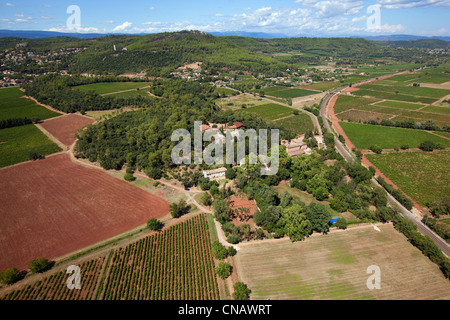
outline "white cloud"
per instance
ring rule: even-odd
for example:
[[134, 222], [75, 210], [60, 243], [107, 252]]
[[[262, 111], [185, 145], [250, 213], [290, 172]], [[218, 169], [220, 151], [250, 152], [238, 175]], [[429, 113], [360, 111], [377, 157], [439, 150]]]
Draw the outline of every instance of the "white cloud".
[[406, 0], [377, 0], [377, 3], [382, 5], [383, 8], [392, 9], [414, 8], [419, 7], [450, 7], [450, 0], [412, 0], [414, 1]]
[[112, 30], [113, 32], [124, 31], [132, 26], [132, 23], [127, 21], [122, 24], [118, 26], [117, 26]]
[[296, 0], [295, 2], [303, 5], [303, 6], [311, 8], [314, 11], [317, 18], [326, 18], [345, 15], [352, 15], [359, 14], [363, 8], [363, 1], [347, 0], [342, 0], [340, 1], [334, 0], [318, 1], [308, 0]]
[[[266, 6], [255, 9], [241, 9], [241, 13], [230, 16], [220, 13], [212, 14], [217, 18], [215, 23], [204, 23], [193, 21], [165, 22], [150, 21], [137, 25], [127, 21], [108, 30], [114, 32], [145, 33], [168, 32], [183, 30], [198, 30], [208, 32], [238, 31], [278, 33], [294, 36], [302, 35], [309, 36], [322, 36], [326, 35], [345, 36], [352, 34], [366, 34], [376, 32], [393, 33], [404, 32], [405, 28], [402, 24], [392, 25], [383, 20], [380, 28], [369, 30], [367, 23], [368, 15], [365, 9], [368, 3], [358, 0], [322, 0], [318, 1], [312, 0], [295, 0], [297, 4], [287, 8]], [[389, 3], [399, 5], [404, 0], [376, 0], [381, 5]], [[443, 1], [434, 0], [435, 5], [440, 2], [442, 6]], [[414, 2], [429, 2], [424, 0]], [[104, 23], [112, 23], [112, 20]]]
[[402, 32], [405, 30], [404, 26], [400, 24], [396, 25], [393, 25], [386, 24], [382, 25], [378, 28], [367, 29], [366, 31], [370, 32], [385, 33], [395, 33]]
[[6, 2], [5, 6], [10, 7], [15, 7], [15, 5], [11, 3], [7, 2]]
[[155, 9], [155, 7], [150, 7], [149, 9], [150, 11], [154, 11]]
[[82, 33], [98, 33], [99, 31], [99, 29], [95, 27], [81, 27], [77, 29], [77, 32]]
[[15, 22], [22, 23], [30, 22], [32, 19], [32, 17], [27, 17], [22, 13], [20, 14], [16, 14], [14, 15], [18, 18], [14, 20]]
[[77, 30], [69, 29], [66, 27], [68, 26], [65, 26], [61, 27], [54, 27], [49, 29], [43, 30], [45, 31], [49, 31], [65, 33], [75, 33], [73, 32], [80, 33], [98, 33], [99, 31], [99, 29], [95, 27], [82, 27], [75, 29]]

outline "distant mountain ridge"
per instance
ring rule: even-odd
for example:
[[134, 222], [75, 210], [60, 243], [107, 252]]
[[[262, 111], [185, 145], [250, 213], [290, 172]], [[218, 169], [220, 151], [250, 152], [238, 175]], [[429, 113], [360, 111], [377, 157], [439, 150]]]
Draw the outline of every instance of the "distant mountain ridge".
[[379, 36], [365, 36], [364, 38], [371, 41], [406, 41], [423, 40], [427, 40], [425, 39], [432, 40], [430, 39], [437, 40], [441, 40], [445, 41], [450, 42], [450, 36], [436, 36], [428, 37], [424, 36], [404, 35], [381, 35]]
[[[101, 37], [112, 34], [119, 35], [119, 33], [67, 33], [52, 31], [46, 31], [8, 30], [0, 30], [0, 38], [7, 37], [11, 37], [32, 39], [64, 36], [65, 37], [75, 37], [83, 39], [87, 39]], [[450, 36], [434, 36], [430, 37], [410, 35], [396, 35], [362, 36], [348, 35], [337, 36], [321, 35], [317, 35], [316, 38], [338, 38], [342, 37], [351, 38], [363, 38], [370, 41], [405, 41], [430, 39], [441, 40], [450, 42]], [[278, 33], [250, 32], [244, 31], [226, 31], [222, 32], [208, 32], [208, 33], [219, 37], [238, 36], [243, 37], [267, 39], [282, 38], [286, 38], [307, 37], [311, 38], [314, 36], [305, 36], [301, 35], [293, 36], [288, 36], [284, 34]], [[141, 33], [139, 34], [129, 34], [132, 35], [145, 35], [145, 33]]]
[[75, 37], [79, 38], [86, 39], [101, 37], [105, 36], [108, 34], [92, 33], [66, 33], [50, 31], [36, 31], [14, 30], [0, 30], [0, 38], [9, 37], [19, 38], [34, 39], [44, 38], [57, 37]]

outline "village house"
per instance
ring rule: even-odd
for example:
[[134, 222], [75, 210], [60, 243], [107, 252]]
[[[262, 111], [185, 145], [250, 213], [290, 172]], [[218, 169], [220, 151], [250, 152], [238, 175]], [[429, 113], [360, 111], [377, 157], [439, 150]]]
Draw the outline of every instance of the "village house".
[[221, 167], [223, 168], [220, 168], [212, 170], [207, 170], [203, 171], [203, 174], [205, 178], [211, 178], [209, 179], [216, 178], [224, 177], [227, 170], [225, 167]]
[[286, 147], [286, 151], [290, 157], [296, 157], [301, 154], [305, 154], [308, 153], [308, 147], [306, 143], [302, 141], [297, 141], [292, 140], [290, 141], [286, 140], [282, 140], [282, 145]]

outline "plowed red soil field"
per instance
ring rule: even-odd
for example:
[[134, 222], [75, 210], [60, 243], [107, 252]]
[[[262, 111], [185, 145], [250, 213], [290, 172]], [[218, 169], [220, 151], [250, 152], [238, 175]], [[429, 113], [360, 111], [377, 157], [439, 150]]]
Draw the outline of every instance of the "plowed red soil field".
[[62, 154], [43, 160], [24, 164], [0, 170], [0, 244], [0, 271], [13, 266], [25, 270], [30, 261], [37, 257], [55, 258], [75, 251], [144, 224], [151, 218], [159, 218], [169, 213], [169, 203], [139, 188], [133, 186], [124, 181], [117, 179], [102, 171], [83, 167], [72, 162], [67, 154]]
[[86, 117], [74, 114], [69, 114], [56, 118], [45, 121], [40, 125], [49, 132], [60, 141], [67, 146], [71, 146], [76, 140], [74, 136], [76, 132], [80, 129], [89, 124], [91, 124], [95, 121]]

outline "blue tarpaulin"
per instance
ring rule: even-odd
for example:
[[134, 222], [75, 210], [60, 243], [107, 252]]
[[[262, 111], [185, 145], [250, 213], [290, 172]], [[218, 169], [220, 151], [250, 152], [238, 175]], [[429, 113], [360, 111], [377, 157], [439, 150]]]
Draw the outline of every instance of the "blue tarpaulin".
[[339, 218], [333, 218], [335, 219], [331, 219], [330, 222], [332, 224], [336, 223], [338, 219]]

